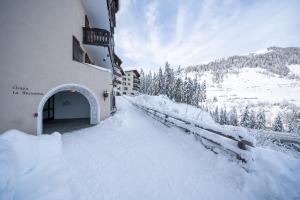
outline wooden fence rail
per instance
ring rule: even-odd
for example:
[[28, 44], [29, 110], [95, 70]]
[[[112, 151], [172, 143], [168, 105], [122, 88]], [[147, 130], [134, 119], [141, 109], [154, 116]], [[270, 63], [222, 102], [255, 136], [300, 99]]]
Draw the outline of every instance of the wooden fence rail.
[[[219, 153], [214, 150], [215, 146], [229, 154], [238, 160], [244, 162], [242, 163], [247, 163], [248, 158], [245, 155], [249, 153], [254, 146], [251, 142], [244, 139], [240, 136], [236, 137], [214, 130], [210, 128], [206, 128], [197, 124], [188, 121], [172, 115], [141, 105], [131, 101], [131, 100], [127, 99], [136, 107], [143, 111], [154, 119], [159, 121], [164, 124], [168, 126], [174, 126], [183, 130], [189, 134], [193, 134], [198, 141], [203, 139], [208, 142], [213, 144], [214, 148], [203, 143], [204, 147], [208, 149], [213, 151], [215, 153]], [[237, 148], [231, 148], [227, 147], [220, 142], [220, 137], [227, 141], [231, 141], [231, 143], [234, 143]], [[209, 137], [209, 134], [217, 135], [219, 138], [219, 140], [212, 138], [214, 137]], [[202, 134], [199, 133], [202, 132]]]

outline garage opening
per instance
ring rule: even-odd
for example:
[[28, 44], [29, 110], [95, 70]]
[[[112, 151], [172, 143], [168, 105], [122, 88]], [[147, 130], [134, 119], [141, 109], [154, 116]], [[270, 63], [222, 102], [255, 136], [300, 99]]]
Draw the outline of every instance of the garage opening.
[[56, 131], [62, 133], [68, 132], [91, 126], [100, 123], [100, 106], [97, 99], [96, 95], [89, 89], [81, 85], [75, 84], [65, 84], [52, 89], [44, 96], [39, 105], [38, 109], [37, 130], [37, 134], [47, 133], [46, 134], [52, 133]]
[[44, 106], [43, 111], [43, 133], [51, 133], [57, 131], [63, 133], [84, 128], [91, 126], [90, 123], [90, 106], [88, 101], [83, 95], [78, 92], [74, 91], [63, 91], [55, 94], [48, 99]]

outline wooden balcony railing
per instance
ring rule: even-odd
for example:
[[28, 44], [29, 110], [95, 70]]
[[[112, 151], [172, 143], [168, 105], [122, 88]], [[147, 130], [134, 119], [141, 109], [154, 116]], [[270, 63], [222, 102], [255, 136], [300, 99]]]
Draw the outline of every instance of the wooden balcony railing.
[[123, 83], [121, 81], [115, 78], [114, 80], [113, 78], [113, 85], [116, 86], [119, 84], [121, 85]]
[[140, 86], [136, 84], [133, 85], [133, 90], [134, 90], [138, 91], [140, 88]]
[[110, 42], [110, 32], [104, 29], [94, 28], [83, 27], [83, 43], [86, 44], [101, 46], [109, 46]]
[[114, 71], [114, 75], [120, 77], [121, 79], [122, 75], [116, 71]]

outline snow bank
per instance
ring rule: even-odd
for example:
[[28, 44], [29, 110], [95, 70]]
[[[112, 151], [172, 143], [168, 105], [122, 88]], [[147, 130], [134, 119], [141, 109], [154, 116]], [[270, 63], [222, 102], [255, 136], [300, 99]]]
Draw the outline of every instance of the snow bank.
[[165, 96], [158, 96], [142, 95], [132, 97], [126, 97], [130, 100], [137, 104], [145, 106], [159, 111], [179, 118], [193, 123], [205, 128], [210, 129], [221, 132], [227, 135], [230, 135], [236, 138], [240, 136], [244, 139], [249, 141], [255, 144], [255, 138], [248, 134], [247, 130], [243, 128], [239, 128], [231, 126], [222, 126], [216, 123], [210, 115], [210, 114], [197, 107], [182, 103], [177, 103], [172, 101]]
[[290, 68], [291, 73], [296, 75], [300, 75], [300, 65], [288, 65], [289, 70]]
[[247, 178], [248, 186], [246, 189], [250, 194], [255, 194], [253, 199], [300, 199], [300, 189], [299, 191], [300, 183], [300, 160], [288, 155], [271, 149], [261, 148], [255, 148], [254, 152], [253, 150], [255, 160], [254, 167], [254, 171], [248, 174]]
[[18, 170], [19, 170], [18, 165], [17, 156], [12, 145], [8, 142], [0, 139], [0, 191], [0, 199], [13, 199], [15, 192], [17, 188], [17, 185], [19, 181]]
[[100, 125], [63, 135], [64, 152], [69, 164], [76, 172], [73, 177], [75, 182], [79, 184], [78, 192], [82, 199], [130, 200], [185, 199], [189, 200], [210, 199], [250, 200], [263, 199], [269, 200], [278, 199], [300, 199], [300, 160], [273, 150], [262, 148], [253, 148], [254, 162], [249, 163], [251, 166], [248, 173], [235, 162], [231, 162], [222, 154], [216, 154], [206, 149], [191, 135], [182, 134], [181, 130], [167, 127], [147, 116], [121, 97], [117, 97], [118, 112], [112, 117], [104, 121]]
[[11, 130], [0, 135], [0, 195], [0, 199], [48, 199], [71, 199], [71, 193], [68, 187], [68, 178], [64, 163], [61, 136], [59, 133], [54, 133], [50, 135], [34, 136], [26, 134], [17, 130]]
[[168, 113], [172, 113], [178, 117], [182, 118], [183, 119], [197, 121], [204, 121], [208, 124], [217, 125], [210, 115], [209, 113], [205, 112], [204, 111], [193, 106], [182, 103], [178, 103], [171, 101], [168, 97], [164, 96], [156, 96], [142, 95], [138, 95], [140, 96], [132, 97], [127, 97], [129, 98], [136, 103], [159, 110], [162, 112]]

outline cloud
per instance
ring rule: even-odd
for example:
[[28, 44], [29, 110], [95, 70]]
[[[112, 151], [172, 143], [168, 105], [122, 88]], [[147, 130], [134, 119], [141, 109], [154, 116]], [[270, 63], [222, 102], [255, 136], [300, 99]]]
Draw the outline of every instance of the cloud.
[[271, 46], [300, 46], [300, 19], [298, 16], [300, 5], [300, 1], [296, 0], [289, 0], [285, 1], [275, 0], [256, 0], [250, 1], [234, 0], [134, 0], [122, 0], [121, 9], [117, 15], [116, 44], [116, 51], [123, 60], [123, 66], [125, 69], [132, 68], [144, 68], [156, 70], [159, 66], [163, 66], [167, 60], [174, 66], [178, 65], [185, 66], [202, 63], [223, 57], [251, 52]]

